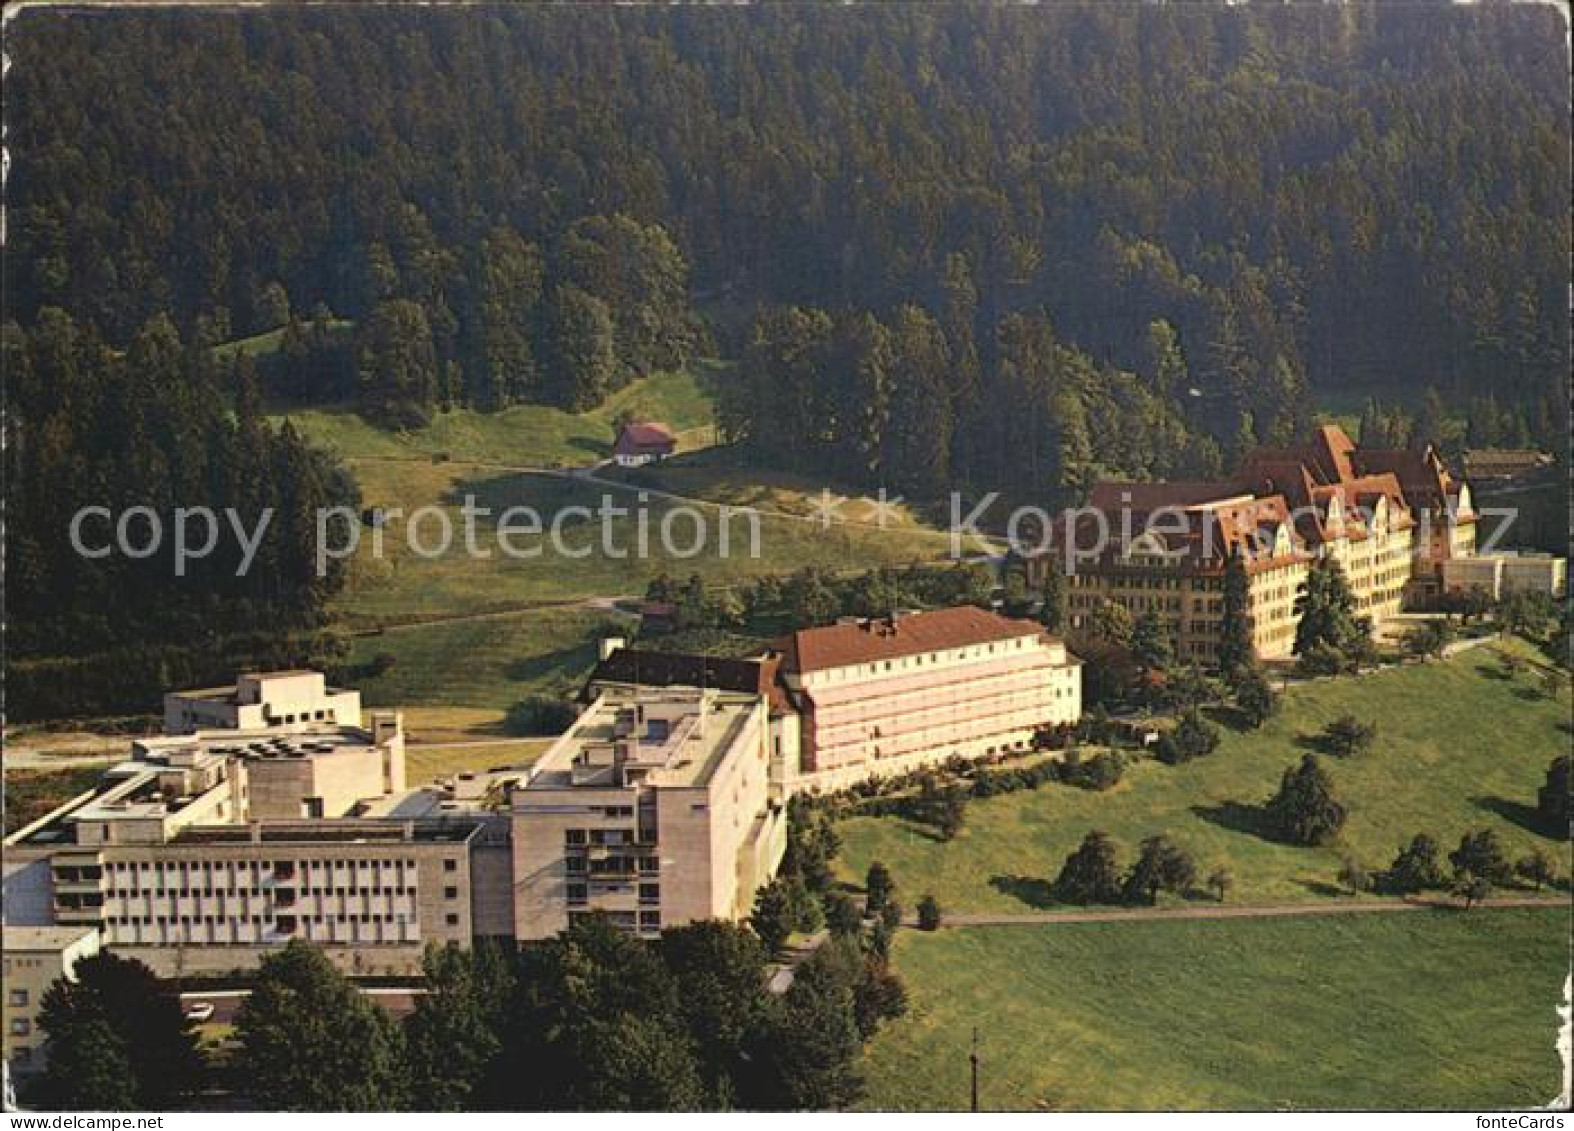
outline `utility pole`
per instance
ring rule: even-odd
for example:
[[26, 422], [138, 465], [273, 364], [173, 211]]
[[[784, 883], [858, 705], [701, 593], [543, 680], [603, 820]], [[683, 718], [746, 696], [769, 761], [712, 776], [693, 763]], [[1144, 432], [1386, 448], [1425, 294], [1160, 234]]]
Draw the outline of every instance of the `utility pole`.
[[971, 1112], [975, 1113], [979, 1112], [979, 1081], [978, 1028], [974, 1026], [972, 1032], [972, 1047], [970, 1055], [971, 1077]]

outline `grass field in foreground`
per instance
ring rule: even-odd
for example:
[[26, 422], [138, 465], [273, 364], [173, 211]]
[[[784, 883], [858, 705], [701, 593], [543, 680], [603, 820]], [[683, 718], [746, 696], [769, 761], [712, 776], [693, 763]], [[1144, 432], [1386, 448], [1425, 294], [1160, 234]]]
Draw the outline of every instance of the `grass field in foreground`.
[[[844, 841], [840, 864], [848, 878], [861, 879], [872, 859], [887, 863], [913, 903], [923, 891], [932, 891], [946, 910], [1020, 912], [1052, 906], [1048, 889], [1065, 859], [1089, 830], [1100, 829], [1116, 838], [1128, 863], [1142, 838], [1165, 831], [1193, 853], [1202, 877], [1221, 864], [1235, 877], [1231, 902], [1288, 901], [1337, 895], [1335, 880], [1345, 853], [1374, 870], [1389, 865], [1400, 843], [1425, 830], [1451, 850], [1467, 830], [1489, 826], [1500, 834], [1512, 860], [1539, 845], [1568, 873], [1567, 849], [1535, 830], [1531, 812], [1549, 762], [1568, 748], [1569, 696], [1545, 699], [1533, 673], [1510, 677], [1490, 648], [1478, 648], [1441, 662], [1295, 686], [1286, 695], [1281, 712], [1260, 731], [1242, 734], [1227, 731], [1216, 753], [1176, 768], [1146, 758], [1129, 767], [1123, 782], [1109, 793], [1092, 793], [1059, 784], [967, 803], [965, 828], [952, 843], [940, 843], [928, 829], [894, 817], [852, 819], [839, 825]], [[1276, 790], [1282, 772], [1306, 752], [1300, 741], [1345, 712], [1378, 723], [1375, 749], [1352, 759], [1325, 758], [1338, 797], [1350, 812], [1341, 843], [1321, 849], [1280, 844], [1260, 833], [1260, 805]]]
[[[558, 695], [576, 691], [595, 662], [597, 641], [601, 636], [628, 632], [628, 619], [586, 609], [556, 609], [402, 627], [354, 639], [349, 664], [366, 665], [379, 653], [393, 657], [394, 663], [382, 676], [357, 678], [367, 707], [432, 707], [484, 709], [499, 718], [510, 705], [531, 694]], [[407, 727], [425, 741], [460, 736], [419, 733], [424, 726], [433, 731], [463, 729], [474, 735], [501, 732], [472, 716], [452, 721], [431, 717], [429, 712], [407, 716]]]
[[396, 433], [371, 424], [349, 409], [292, 409], [284, 414], [311, 440], [350, 460], [369, 457], [428, 457], [439, 452], [456, 461], [539, 467], [588, 465], [609, 456], [614, 439], [614, 421], [623, 414], [665, 422], [679, 433], [680, 449], [690, 449], [714, 442], [711, 382], [725, 379], [725, 364], [701, 361], [688, 371], [657, 374], [623, 388], [594, 410], [577, 414], [546, 406], [520, 405], [490, 414], [463, 409], [436, 413], [426, 428]]
[[911, 1012], [879, 1033], [866, 1051], [867, 1108], [966, 1109], [972, 1026], [979, 1026], [983, 1110], [1333, 1109], [1495, 1109], [1547, 1104], [1558, 1094], [1561, 1069], [1554, 1042], [1569, 964], [1567, 911], [1503, 909], [1315, 917], [1290, 920], [1184, 921], [945, 929], [937, 933], [900, 932], [895, 960], [911, 991]]

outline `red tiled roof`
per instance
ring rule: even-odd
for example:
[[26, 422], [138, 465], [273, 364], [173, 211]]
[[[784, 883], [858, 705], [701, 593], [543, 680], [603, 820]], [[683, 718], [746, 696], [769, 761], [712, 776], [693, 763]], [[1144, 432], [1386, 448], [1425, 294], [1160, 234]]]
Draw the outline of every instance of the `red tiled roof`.
[[1102, 511], [1115, 512], [1126, 509], [1139, 513], [1165, 508], [1188, 508], [1246, 493], [1236, 484], [1225, 482], [1119, 482], [1105, 481], [1094, 484], [1090, 493], [1089, 506]]
[[659, 422], [631, 422], [625, 424], [620, 431], [614, 449], [614, 453], [623, 455], [646, 454], [653, 451], [663, 452], [670, 451], [676, 444], [676, 437], [666, 424]]
[[1155, 512], [1162, 508], [1182, 509], [1202, 518], [1185, 532], [1162, 534], [1157, 539], [1167, 550], [1182, 551], [1175, 565], [1179, 570], [1210, 573], [1221, 569], [1229, 552], [1237, 546], [1256, 551], [1247, 566], [1256, 571], [1278, 564], [1257, 548], [1268, 547], [1279, 525], [1293, 521], [1291, 539], [1297, 553], [1337, 536], [1326, 524], [1330, 499], [1341, 497], [1346, 517], [1342, 535], [1361, 541], [1371, 534], [1357, 510], [1369, 510], [1380, 497], [1389, 501], [1391, 525], [1398, 528], [1413, 525], [1417, 508], [1443, 508], [1454, 502], [1459, 488], [1433, 448], [1394, 451], [1358, 449], [1340, 427], [1326, 424], [1315, 431], [1308, 443], [1288, 448], [1257, 448], [1244, 459], [1235, 481], [1216, 483], [1098, 483], [1090, 491], [1089, 509], [1103, 512], [1105, 525], [1086, 511], [1067, 510], [1050, 526], [1049, 543], [1058, 550], [1091, 551], [1100, 534], [1107, 540], [1098, 557], [1103, 567], [1122, 567], [1125, 535], [1144, 533], [1150, 519], [1163, 530]]
[[971, 605], [947, 609], [864, 620], [796, 631], [784, 641], [782, 667], [785, 672], [804, 673], [967, 646], [1041, 635], [1044, 629], [1035, 622], [1005, 617]]

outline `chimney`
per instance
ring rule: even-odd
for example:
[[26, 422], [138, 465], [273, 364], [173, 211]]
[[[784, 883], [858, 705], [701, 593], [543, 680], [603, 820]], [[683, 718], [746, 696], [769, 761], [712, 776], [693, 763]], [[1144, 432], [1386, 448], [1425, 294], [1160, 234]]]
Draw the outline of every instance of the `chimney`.
[[598, 641], [598, 661], [605, 661], [614, 653], [626, 647], [626, 638], [619, 636], [605, 636]]

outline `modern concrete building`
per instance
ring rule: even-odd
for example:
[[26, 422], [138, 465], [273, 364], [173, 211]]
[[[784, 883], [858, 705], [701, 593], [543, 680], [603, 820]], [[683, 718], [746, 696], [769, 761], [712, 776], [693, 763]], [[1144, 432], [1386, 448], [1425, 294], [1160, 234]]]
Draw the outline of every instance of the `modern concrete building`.
[[290, 724], [264, 730], [217, 730], [134, 742], [131, 760], [110, 769], [98, 787], [5, 839], [4, 894], [6, 923], [96, 929], [104, 945], [141, 959], [161, 973], [224, 971], [255, 964], [265, 953], [296, 937], [319, 944], [344, 968], [366, 972], [413, 972], [427, 942], [467, 942], [476, 935], [512, 933], [509, 883], [506, 817], [429, 792], [405, 790], [403, 733], [396, 713], [374, 713], [370, 728]]
[[359, 727], [361, 720], [361, 699], [358, 691], [328, 688], [321, 672], [303, 670], [242, 674], [234, 685], [207, 689], [173, 692], [164, 697], [165, 733], [172, 735], [190, 734], [202, 729], [231, 729], [254, 730], [276, 726], [322, 724]]
[[1567, 595], [1567, 559], [1542, 553], [1496, 553], [1444, 562], [1441, 571], [1443, 595], [1456, 598], [1476, 590], [1495, 602], [1513, 592], [1538, 592], [1555, 599]]
[[1042, 732], [1077, 722], [1081, 714], [1081, 663], [1035, 622], [1008, 618], [970, 605], [951, 609], [843, 621], [835, 625], [798, 631], [783, 643], [778, 670], [787, 705], [775, 731], [773, 753], [785, 794], [804, 789], [841, 789], [872, 777], [893, 775], [955, 756], [978, 757], [1028, 749]]
[[1232, 555], [1240, 554], [1248, 575], [1253, 644], [1261, 659], [1290, 656], [1307, 571], [1319, 556], [1337, 560], [1348, 579], [1358, 613], [1377, 624], [1406, 607], [1428, 607], [1442, 590], [1444, 564], [1472, 557], [1476, 517], [1467, 485], [1454, 481], [1434, 451], [1359, 450], [1338, 426], [1323, 426], [1305, 446], [1251, 452], [1235, 480], [1197, 483], [1100, 483], [1093, 487], [1087, 507], [1065, 512], [1053, 525], [1049, 551], [1030, 560], [1030, 581], [1038, 585], [1046, 568], [1067, 570], [1068, 612], [1074, 627], [1086, 628], [1105, 601], [1121, 605], [1137, 616], [1153, 612], [1169, 630], [1177, 657], [1203, 663], [1214, 661], [1220, 637], [1225, 566]]
[[100, 951], [99, 931], [89, 926], [7, 926], [3, 928], [4, 1020], [4, 1061], [9, 1083], [21, 1080], [41, 1070], [47, 1059], [47, 1045], [38, 1023], [43, 995], [60, 978], [73, 979], [76, 963]]
[[599, 694], [569, 730], [537, 761], [525, 783], [511, 791], [515, 934], [520, 939], [550, 937], [589, 911], [602, 911], [626, 929], [643, 934], [705, 918], [737, 919], [749, 914], [756, 890], [773, 875], [785, 849], [785, 813], [770, 796], [767, 705], [759, 694], [680, 688], [627, 690], [611, 687]]

